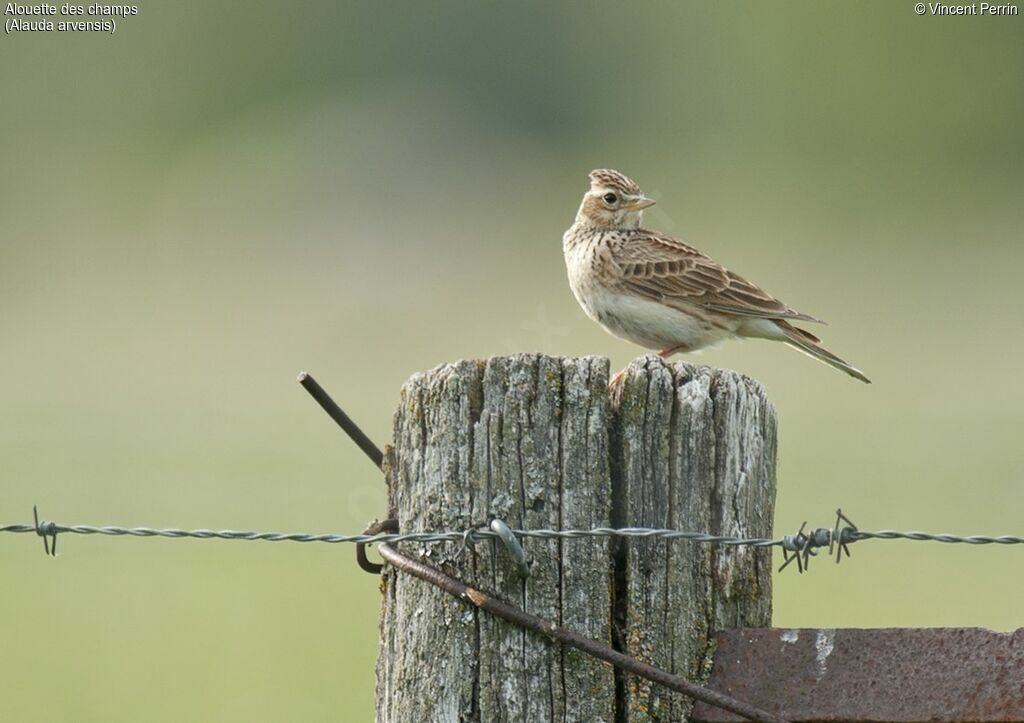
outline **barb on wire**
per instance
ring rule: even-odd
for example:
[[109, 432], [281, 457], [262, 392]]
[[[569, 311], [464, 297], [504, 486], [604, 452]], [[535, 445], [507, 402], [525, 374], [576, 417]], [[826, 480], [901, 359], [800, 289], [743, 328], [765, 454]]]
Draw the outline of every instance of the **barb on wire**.
[[[841, 560], [844, 551], [849, 559], [850, 555], [848, 544], [856, 540], [857, 526], [847, 517], [843, 513], [841, 509], [836, 509], [836, 519], [829, 542], [829, 553], [831, 556], [834, 544], [836, 555], [835, 560], [837, 565]], [[840, 528], [840, 522], [845, 522], [846, 526]]]
[[34, 531], [37, 535], [43, 538], [44, 548], [45, 554], [52, 557], [56, 557], [56, 551], [57, 531], [54, 523], [46, 521], [40, 523], [37, 506], [33, 505]]
[[[836, 549], [836, 564], [840, 561], [843, 551], [850, 558], [849, 544], [858, 540], [859, 531], [855, 524], [843, 514], [841, 509], [837, 509], [835, 522], [832, 529], [817, 528], [809, 533], [805, 533], [806, 521], [802, 523], [796, 535], [783, 536], [781, 543], [784, 561], [777, 571], [781, 572], [795, 560], [800, 574], [809, 569], [809, 561], [811, 557], [816, 556], [819, 549], [827, 546], [830, 554]], [[845, 526], [840, 527], [840, 522], [846, 522]]]

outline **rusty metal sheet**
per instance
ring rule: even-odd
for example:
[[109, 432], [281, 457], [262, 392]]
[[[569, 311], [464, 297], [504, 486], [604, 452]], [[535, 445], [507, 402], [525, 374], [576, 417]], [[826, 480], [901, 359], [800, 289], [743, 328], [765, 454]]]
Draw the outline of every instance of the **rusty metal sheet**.
[[[1024, 627], [1010, 634], [975, 628], [856, 629], [787, 629], [765, 628], [728, 630], [717, 633], [713, 667], [708, 687], [793, 721], [936, 722], [1024, 722]], [[692, 719], [710, 722], [742, 721], [731, 713], [697, 703]]]

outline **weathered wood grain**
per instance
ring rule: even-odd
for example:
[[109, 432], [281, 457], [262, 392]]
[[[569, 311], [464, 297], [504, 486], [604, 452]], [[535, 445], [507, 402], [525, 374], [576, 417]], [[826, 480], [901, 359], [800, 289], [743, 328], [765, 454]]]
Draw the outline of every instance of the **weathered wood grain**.
[[[445, 365], [412, 377], [403, 388], [386, 463], [391, 510], [405, 531], [468, 529], [498, 516], [514, 528], [585, 528], [614, 525], [660, 526], [754, 535], [769, 535], [774, 494], [775, 415], [760, 386], [739, 374], [646, 358], [633, 362], [614, 401], [608, 397], [608, 360], [519, 355]], [[532, 572], [524, 582], [505, 552], [486, 541], [467, 551], [456, 544], [403, 545], [403, 549], [531, 612], [627, 650], [645, 660], [696, 680], [704, 676], [710, 630], [770, 623], [770, 559], [767, 551], [715, 548], [683, 542], [635, 541], [613, 544], [605, 539], [524, 541]], [[454, 600], [425, 583], [387, 570], [384, 577], [376, 719], [393, 723], [432, 721], [597, 721], [684, 720], [689, 702], [615, 672], [577, 651], [566, 650]]]
[[[612, 441], [617, 525], [672, 528], [748, 537], [771, 537], [775, 487], [776, 428], [774, 410], [761, 385], [735, 372], [681, 363], [668, 364], [654, 355], [633, 361], [615, 392]], [[711, 655], [711, 632], [722, 628], [769, 626], [771, 615], [771, 551], [746, 547], [728, 547], [653, 540], [640, 540], [618, 543], [622, 560], [616, 603], [624, 651], [697, 682], [706, 679]], [[629, 721], [682, 721], [692, 708], [689, 699], [627, 675], [623, 703]]]

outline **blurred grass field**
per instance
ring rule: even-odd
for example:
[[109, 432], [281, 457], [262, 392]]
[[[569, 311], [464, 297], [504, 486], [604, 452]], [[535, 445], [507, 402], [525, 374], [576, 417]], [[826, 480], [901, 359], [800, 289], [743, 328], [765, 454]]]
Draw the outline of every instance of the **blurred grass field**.
[[[798, 308], [831, 321], [822, 333], [828, 347], [865, 370], [875, 383], [868, 388], [779, 345], [746, 341], [694, 357], [763, 380], [780, 413], [780, 471], [776, 534], [830, 523], [838, 505], [864, 528], [1021, 535], [1024, 408], [1022, 320], [1024, 44], [1021, 18], [916, 17], [910, 4], [890, 1], [624, 5], [307, 3], [215, 2], [144, 6], [112, 36], [9, 35], [0, 40], [0, 134], [5, 140], [0, 199], [0, 520], [25, 523], [36, 503], [45, 517], [65, 522], [351, 533], [384, 510], [380, 476], [297, 387], [296, 372], [311, 370], [378, 442], [386, 442], [400, 384], [412, 373], [448, 360], [524, 351], [607, 355], [617, 369], [642, 351], [606, 335], [577, 309], [566, 282], [559, 243], [594, 167], [618, 167], [658, 199], [647, 224], [683, 237]], [[355, 569], [350, 546], [61, 537], [56, 561], [44, 559], [37, 537], [0, 538], [0, 720], [368, 720], [372, 717], [378, 593], [376, 581]], [[781, 626], [983, 626], [1007, 631], [1023, 625], [1020, 548], [864, 541], [841, 566], [817, 560], [809, 574], [776, 576], [775, 623]]]

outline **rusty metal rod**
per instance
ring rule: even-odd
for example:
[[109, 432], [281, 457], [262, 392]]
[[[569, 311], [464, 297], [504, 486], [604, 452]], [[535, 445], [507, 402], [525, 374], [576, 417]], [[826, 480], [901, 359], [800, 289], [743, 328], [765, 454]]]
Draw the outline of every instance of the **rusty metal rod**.
[[301, 372], [298, 376], [298, 381], [331, 418], [341, 427], [352, 440], [370, 459], [378, 468], [382, 468], [383, 458], [383, 453], [329, 395], [309, 373]]
[[474, 588], [432, 566], [410, 558], [389, 544], [379, 544], [378, 551], [385, 560], [396, 568], [432, 584], [453, 596], [512, 623], [579, 650], [629, 672], [703, 702], [729, 711], [759, 723], [787, 723], [785, 719], [720, 693], [689, 682], [681, 677], [642, 662], [607, 645], [531, 614]]
[[[341, 408], [308, 372], [302, 371], [298, 376], [298, 381], [321, 407], [342, 429], [379, 470], [383, 471], [383, 454], [381, 450]], [[365, 543], [356, 543], [356, 561], [361, 569], [372, 574], [379, 574], [384, 567], [367, 559]], [[397, 520], [393, 522], [393, 528], [388, 530], [398, 532]]]

